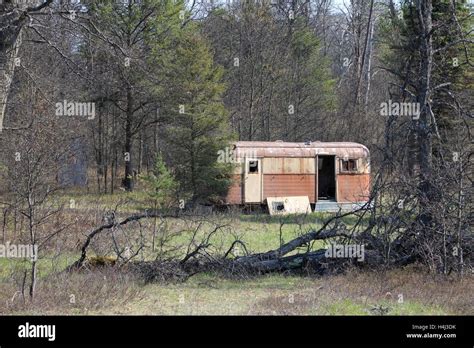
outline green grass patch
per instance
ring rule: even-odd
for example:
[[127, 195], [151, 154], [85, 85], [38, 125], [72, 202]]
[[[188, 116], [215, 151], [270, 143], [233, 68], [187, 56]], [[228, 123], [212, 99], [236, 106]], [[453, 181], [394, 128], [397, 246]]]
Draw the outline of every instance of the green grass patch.
[[[74, 262], [79, 256], [79, 254], [63, 254], [56, 257], [49, 256], [38, 259], [37, 266], [38, 277], [42, 278], [63, 270], [70, 264]], [[12, 274], [22, 274], [25, 270], [30, 271], [31, 269], [31, 261], [26, 259], [4, 258], [0, 258], [0, 281], [10, 278]]]

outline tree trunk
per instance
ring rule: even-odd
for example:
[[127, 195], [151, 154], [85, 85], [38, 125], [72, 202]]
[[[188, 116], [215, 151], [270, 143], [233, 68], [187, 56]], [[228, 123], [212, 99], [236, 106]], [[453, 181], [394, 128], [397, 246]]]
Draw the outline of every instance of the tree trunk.
[[419, 153], [420, 178], [419, 191], [419, 201], [422, 211], [422, 223], [428, 225], [431, 220], [431, 214], [424, 209], [429, 202], [432, 201], [434, 192], [431, 184], [432, 166], [432, 148], [431, 125], [431, 113], [432, 113], [430, 100], [432, 67], [433, 55], [431, 30], [432, 30], [432, 0], [417, 0], [417, 8], [420, 30], [420, 46], [419, 50], [420, 56], [420, 67], [418, 95], [417, 101], [420, 103], [420, 112], [417, 133]]
[[3, 123], [6, 111], [7, 101], [15, 69], [15, 61], [22, 42], [22, 30], [27, 18], [26, 14], [42, 10], [51, 4], [54, 0], [46, 0], [39, 4], [34, 0], [11, 0], [9, 1], [0, 1], [0, 133], [3, 128]]
[[[21, 26], [16, 27], [14, 25], [13, 28], [6, 29], [0, 32], [0, 133], [3, 129], [3, 123], [6, 111], [7, 101], [15, 69], [15, 58], [17, 57], [19, 49], [21, 45], [22, 39]], [[5, 25], [3, 19], [0, 23], [0, 27]]]
[[125, 170], [123, 182], [123, 185], [126, 191], [133, 191], [133, 158], [132, 153], [133, 143], [132, 139], [133, 135], [132, 131], [133, 109], [133, 98], [130, 85], [127, 89], [127, 113], [126, 117], [125, 138], [125, 148], [124, 146], [126, 156], [125, 161]]
[[369, 24], [370, 29], [369, 30], [368, 46], [367, 53], [367, 63], [366, 80], [367, 84], [365, 96], [365, 103], [364, 101], [366, 115], [368, 112], [369, 100], [371, 84], [371, 75], [372, 63], [373, 41], [373, 37], [376, 18], [372, 18]]

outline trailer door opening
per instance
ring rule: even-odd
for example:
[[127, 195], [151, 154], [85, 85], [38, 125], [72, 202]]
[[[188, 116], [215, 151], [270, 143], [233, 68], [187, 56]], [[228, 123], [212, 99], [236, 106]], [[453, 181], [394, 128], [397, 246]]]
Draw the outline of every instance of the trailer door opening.
[[335, 164], [335, 156], [319, 155], [318, 158], [318, 200], [336, 200], [336, 187]]

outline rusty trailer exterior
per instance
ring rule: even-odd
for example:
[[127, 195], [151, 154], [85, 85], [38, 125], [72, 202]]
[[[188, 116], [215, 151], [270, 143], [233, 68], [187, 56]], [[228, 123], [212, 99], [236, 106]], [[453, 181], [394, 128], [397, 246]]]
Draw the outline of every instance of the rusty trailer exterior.
[[370, 173], [369, 151], [364, 145], [350, 142], [316, 142], [296, 143], [279, 141], [275, 142], [263, 142], [239, 141], [234, 144], [233, 151], [233, 157], [237, 163], [233, 173], [233, 181], [226, 198], [226, 203], [235, 205], [248, 204], [265, 204], [267, 197], [308, 196], [310, 202], [316, 205], [316, 210], [326, 210], [324, 204], [331, 202], [336, 203], [338, 208], [344, 205], [359, 205], [365, 203], [369, 199]]

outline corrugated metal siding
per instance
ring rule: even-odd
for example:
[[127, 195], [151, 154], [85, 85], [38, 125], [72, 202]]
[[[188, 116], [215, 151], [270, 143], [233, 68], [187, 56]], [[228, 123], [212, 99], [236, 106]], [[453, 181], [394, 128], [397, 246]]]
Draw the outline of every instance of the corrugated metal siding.
[[264, 201], [268, 197], [293, 196], [308, 196], [310, 201], [311, 202], [315, 202], [315, 174], [309, 174], [305, 175], [299, 174], [264, 174], [263, 181], [263, 197]]
[[289, 158], [269, 157], [263, 159], [263, 173], [266, 174], [315, 174], [315, 158]]
[[339, 174], [337, 177], [337, 187], [338, 191], [337, 200], [339, 202], [359, 202], [366, 201], [369, 196], [370, 174]]
[[[316, 188], [315, 175], [311, 174], [304, 175], [286, 174], [267, 174], [263, 176], [263, 200], [267, 197], [290, 196], [308, 196], [311, 203], [315, 202], [315, 196]], [[340, 174], [337, 176], [338, 184], [338, 193], [337, 198], [338, 202], [358, 202], [365, 201], [369, 195], [369, 191], [370, 175], [366, 174], [362, 175]], [[233, 183], [229, 189], [226, 199], [226, 203], [231, 204], [242, 204], [242, 183], [240, 175], [233, 175]]]
[[226, 199], [226, 203], [231, 204], [242, 204], [242, 183], [241, 176], [240, 174], [238, 175], [232, 175], [232, 184], [229, 189], [228, 192]]

